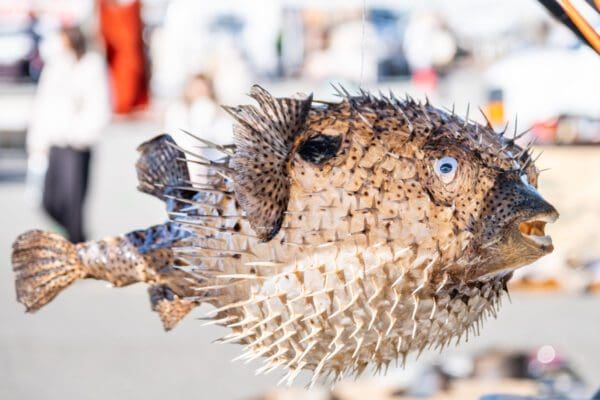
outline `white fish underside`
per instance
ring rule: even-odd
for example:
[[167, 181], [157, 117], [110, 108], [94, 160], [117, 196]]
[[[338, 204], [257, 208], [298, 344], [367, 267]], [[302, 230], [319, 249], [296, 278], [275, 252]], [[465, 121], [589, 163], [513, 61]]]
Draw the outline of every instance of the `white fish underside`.
[[[413, 351], [421, 351], [427, 347], [443, 347], [470, 330], [479, 332], [479, 323], [485, 316], [494, 314], [506, 280], [500, 275], [471, 286], [451, 281], [447, 269], [464, 268], [469, 261], [458, 258], [455, 264], [439, 268], [441, 256], [437, 249], [443, 249], [445, 259], [460, 252], [459, 244], [467, 241], [451, 239], [447, 242], [431, 241], [431, 229], [438, 229], [388, 193], [382, 193], [380, 205], [367, 204], [351, 188], [352, 180], [337, 176], [336, 181], [342, 183], [335, 196], [296, 188], [300, 193], [292, 193], [282, 230], [268, 244], [258, 240], [233, 199], [226, 195], [210, 192], [195, 209], [210, 217], [187, 216], [176, 219], [199, 235], [174, 251], [188, 263], [204, 283], [197, 288], [199, 296], [208, 296], [216, 308], [211, 314], [217, 323], [230, 327], [232, 331], [223, 341], [244, 343], [249, 350], [239, 358], [249, 360], [265, 357], [264, 373], [282, 365], [289, 369], [284, 378], [289, 384], [302, 369], [314, 370], [313, 383], [322, 375], [338, 378], [343, 375], [362, 372], [369, 364], [381, 368]], [[219, 173], [214, 172], [200, 185], [220, 188], [223, 192], [231, 192], [231, 184]], [[385, 156], [377, 165], [381, 168], [387, 166]], [[384, 173], [391, 177], [396, 176], [392, 170]], [[407, 182], [412, 178], [402, 171]]]

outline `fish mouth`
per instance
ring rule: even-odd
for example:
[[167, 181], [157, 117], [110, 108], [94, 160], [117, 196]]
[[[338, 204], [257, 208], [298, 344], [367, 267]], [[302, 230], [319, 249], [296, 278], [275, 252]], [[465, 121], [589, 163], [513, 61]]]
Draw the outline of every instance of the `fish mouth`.
[[551, 236], [545, 234], [545, 228], [546, 224], [555, 222], [558, 218], [558, 212], [550, 212], [548, 213], [538, 214], [531, 218], [521, 222], [518, 225], [518, 229], [522, 237], [530, 244], [540, 249], [545, 252], [550, 253], [554, 249]]

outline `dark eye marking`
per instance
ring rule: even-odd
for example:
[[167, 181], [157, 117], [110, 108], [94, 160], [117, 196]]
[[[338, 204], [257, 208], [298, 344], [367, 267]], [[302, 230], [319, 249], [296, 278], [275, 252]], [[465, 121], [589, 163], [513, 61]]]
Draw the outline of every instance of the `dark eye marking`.
[[303, 160], [316, 164], [320, 164], [336, 156], [341, 144], [342, 140], [340, 135], [337, 136], [317, 134], [304, 142], [298, 147], [297, 152]]

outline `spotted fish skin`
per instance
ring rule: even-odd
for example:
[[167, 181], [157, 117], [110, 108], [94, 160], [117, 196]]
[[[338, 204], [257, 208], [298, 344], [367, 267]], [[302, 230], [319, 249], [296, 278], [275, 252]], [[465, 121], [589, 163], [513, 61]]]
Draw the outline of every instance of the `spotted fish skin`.
[[[251, 93], [260, 107], [242, 106], [229, 110], [236, 120], [236, 147], [243, 141], [246, 154], [260, 154], [245, 165], [234, 154], [225, 156], [199, 185], [212, 188], [197, 206], [205, 210], [205, 215], [174, 218], [197, 234], [179, 243], [173, 250], [206, 280], [197, 290], [213, 299], [215, 321], [233, 330], [222, 341], [246, 344], [244, 359], [266, 358], [262, 373], [282, 366], [288, 371], [283, 380], [292, 381], [302, 368], [313, 371], [313, 384], [321, 374], [336, 378], [348, 374], [360, 374], [370, 363], [380, 369], [413, 351], [421, 351], [427, 347], [445, 347], [453, 339], [477, 333], [484, 317], [495, 314], [513, 270], [552, 250], [529, 243], [518, 231], [517, 223], [538, 216], [549, 221], [558, 217], [555, 209], [541, 198], [535, 189], [538, 173], [528, 152], [489, 128], [409, 99], [405, 101], [363, 93], [357, 97], [341, 93], [343, 102], [312, 106], [305, 119], [283, 128], [277, 115], [290, 110], [302, 110], [311, 97], [282, 101], [256, 86]], [[446, 183], [435, 172], [436, 161], [450, 156], [460, 164], [455, 177]], [[286, 142], [287, 153], [269, 150], [273, 130], [294, 131], [294, 143]], [[288, 199], [286, 204], [263, 202], [264, 213], [255, 213], [261, 199]], [[249, 207], [239, 200], [247, 189], [257, 201]]]
[[[36, 230], [26, 232], [15, 241], [12, 259], [13, 267], [16, 277], [17, 300], [25, 305], [28, 312], [35, 312], [52, 300], [64, 289], [78, 279], [94, 279], [107, 281], [117, 288], [140, 282], [148, 283], [153, 311], [158, 311], [165, 328], [169, 330], [199, 302], [190, 300], [195, 294], [188, 281], [194, 277], [174, 267], [176, 263], [171, 246], [173, 242], [188, 235], [176, 230], [170, 222], [143, 230], [134, 231], [125, 235], [77, 244], [72, 244], [57, 234]], [[171, 313], [179, 309], [188, 311], [176, 318]], [[169, 312], [163, 311], [167, 306], [169, 302]], [[158, 293], [162, 293], [162, 298], [158, 298]]]
[[261, 356], [266, 362], [259, 372], [268, 372], [281, 366], [286, 372], [282, 380], [291, 383], [301, 370], [312, 371], [312, 384], [323, 376], [337, 379], [348, 374], [360, 374], [369, 365], [385, 369], [393, 360], [405, 360], [409, 353], [431, 347], [443, 348], [453, 341], [477, 332], [486, 316], [495, 316], [513, 270], [553, 251], [549, 237], [543, 236], [543, 225], [558, 218], [558, 212], [536, 192], [538, 173], [528, 149], [485, 126], [409, 98], [401, 101], [392, 95], [376, 97], [364, 91], [353, 97], [341, 88], [339, 103], [316, 102], [309, 95], [277, 99], [256, 85], [249, 94], [258, 104], [224, 108], [235, 118], [233, 146], [217, 146], [198, 137], [199, 143], [220, 150], [224, 157], [211, 161], [185, 148], [188, 163], [202, 164], [207, 173], [185, 179], [164, 179], [172, 175], [181, 176], [182, 164], [169, 168], [171, 144], [164, 138], [148, 142], [158, 156], [138, 165], [142, 190], [165, 199], [173, 224], [190, 235], [179, 237], [169, 245], [180, 271], [190, 275], [181, 284], [194, 293], [187, 300], [213, 304], [212, 321], [232, 330], [222, 341], [244, 344], [247, 350], [240, 358], [250, 360]]

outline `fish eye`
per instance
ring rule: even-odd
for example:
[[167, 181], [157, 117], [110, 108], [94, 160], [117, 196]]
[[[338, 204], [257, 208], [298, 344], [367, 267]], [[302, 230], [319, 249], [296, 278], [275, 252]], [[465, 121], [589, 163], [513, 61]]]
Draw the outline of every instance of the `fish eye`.
[[458, 163], [456, 159], [452, 157], [446, 156], [436, 161], [435, 166], [435, 172], [441, 179], [445, 183], [450, 183], [454, 178], [455, 174], [458, 167]]
[[319, 165], [323, 164], [326, 161], [336, 156], [341, 144], [342, 138], [338, 135], [328, 135], [318, 134], [304, 141], [298, 148], [297, 151], [301, 158], [312, 163]]

